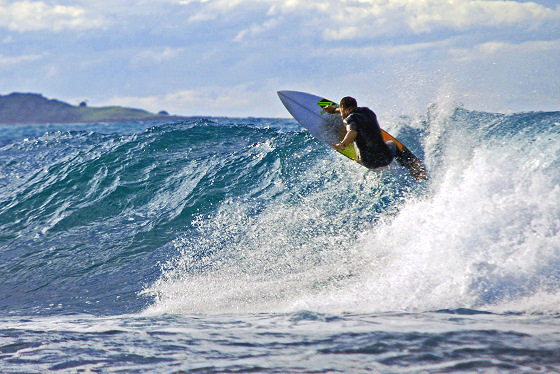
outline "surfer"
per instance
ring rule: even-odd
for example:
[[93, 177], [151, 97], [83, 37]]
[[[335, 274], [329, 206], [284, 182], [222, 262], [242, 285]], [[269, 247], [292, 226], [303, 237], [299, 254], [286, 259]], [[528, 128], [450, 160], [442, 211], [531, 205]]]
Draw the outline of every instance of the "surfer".
[[339, 107], [331, 106], [327, 106], [322, 109], [331, 114], [340, 113], [346, 128], [346, 133], [342, 141], [332, 144], [335, 149], [342, 150], [355, 141], [360, 153], [360, 162], [368, 168], [373, 169], [389, 165], [397, 153], [397, 145], [392, 141], [385, 142], [375, 113], [370, 109], [366, 107], [358, 107], [356, 99], [348, 96], [342, 99]]

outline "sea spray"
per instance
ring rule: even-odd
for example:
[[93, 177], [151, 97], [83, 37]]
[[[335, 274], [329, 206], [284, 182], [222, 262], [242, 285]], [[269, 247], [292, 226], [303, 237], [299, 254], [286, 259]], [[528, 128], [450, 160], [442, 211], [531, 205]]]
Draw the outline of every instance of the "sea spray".
[[159, 297], [151, 310], [171, 310], [179, 312], [280, 311], [310, 310], [344, 312], [358, 312], [412, 310], [432, 310], [448, 308], [489, 308], [543, 291], [555, 292], [558, 288], [559, 228], [560, 223], [558, 174], [557, 126], [548, 114], [504, 115], [471, 112], [457, 107], [440, 111], [433, 106], [423, 124], [426, 163], [437, 170], [430, 170], [431, 179], [425, 189], [399, 189], [408, 182], [390, 171], [368, 172], [350, 163], [343, 169], [331, 167], [335, 161], [304, 163], [304, 170], [285, 180], [290, 188], [266, 203], [239, 198], [233, 203], [223, 203], [218, 213], [198, 218], [196, 240], [186, 237], [175, 242], [180, 255], [164, 267], [163, 277], [149, 289]]
[[92, 126], [77, 126], [71, 131], [53, 131], [33, 137], [31, 129], [23, 128], [0, 149], [1, 226], [4, 309], [50, 308], [52, 303], [69, 312], [97, 309], [106, 314], [119, 308], [138, 310], [150, 303], [149, 311], [189, 311], [193, 312], [326, 310], [351, 312], [417, 310], [463, 307], [492, 308], [539, 294], [558, 294], [560, 149], [558, 113], [525, 113], [509, 115], [474, 112], [459, 107], [434, 107], [421, 119], [400, 118], [387, 122], [387, 128], [425, 160], [431, 180], [419, 185], [397, 166], [371, 172], [331, 151], [291, 121], [244, 120], [194, 121], [152, 125], [135, 124], [121, 134], [97, 132]]
[[64, 128], [36, 126], [12, 127], [0, 133], [0, 372], [98, 371], [157, 372], [378, 372], [557, 372], [560, 366], [559, 343], [558, 209], [560, 113], [526, 113], [510, 115], [474, 112], [459, 108], [434, 108], [430, 115], [418, 120], [400, 117], [383, 125], [429, 164], [430, 181], [419, 185], [397, 166], [370, 172], [313, 139], [293, 121], [277, 119], [224, 119], [152, 124], [77, 124]]

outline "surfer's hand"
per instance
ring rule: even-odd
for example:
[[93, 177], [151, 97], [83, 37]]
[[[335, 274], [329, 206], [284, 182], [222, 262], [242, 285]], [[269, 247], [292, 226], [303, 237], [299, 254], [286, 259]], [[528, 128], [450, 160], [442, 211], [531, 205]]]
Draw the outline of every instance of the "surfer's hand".
[[344, 144], [340, 143], [332, 143], [332, 145], [335, 149], [339, 150], [343, 150], [347, 147]]
[[333, 114], [337, 112], [337, 107], [329, 105], [324, 107], [323, 106], [323, 110], [328, 113], [331, 114]]

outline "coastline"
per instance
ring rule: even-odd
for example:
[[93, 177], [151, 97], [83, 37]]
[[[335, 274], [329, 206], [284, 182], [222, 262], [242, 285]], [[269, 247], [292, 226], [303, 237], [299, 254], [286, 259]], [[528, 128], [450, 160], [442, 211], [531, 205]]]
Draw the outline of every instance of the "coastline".
[[152, 121], [170, 120], [170, 121], [190, 119], [186, 116], [170, 115], [164, 111], [156, 114], [142, 109], [130, 108], [118, 106], [96, 107], [89, 107], [84, 101], [78, 107], [56, 99], [48, 99], [41, 94], [31, 93], [19, 93], [15, 92], [7, 95], [0, 95], [0, 125], [7, 125], [59, 124], [82, 123], [111, 122]]

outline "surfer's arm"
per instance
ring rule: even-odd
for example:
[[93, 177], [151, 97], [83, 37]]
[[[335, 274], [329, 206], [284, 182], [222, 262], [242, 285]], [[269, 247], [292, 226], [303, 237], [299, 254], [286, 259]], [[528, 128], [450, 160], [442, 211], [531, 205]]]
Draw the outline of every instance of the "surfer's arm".
[[358, 134], [356, 130], [349, 130], [346, 134], [344, 138], [341, 142], [336, 144], [334, 143], [332, 144], [334, 148], [338, 150], [342, 150], [344, 149], [350, 144], [354, 141]]
[[340, 109], [341, 108], [337, 107], [330, 105], [329, 105], [324, 107], [323, 106], [323, 110], [329, 114], [340, 113]]

